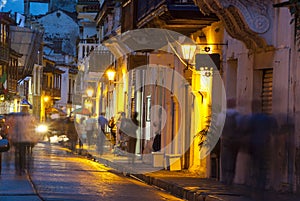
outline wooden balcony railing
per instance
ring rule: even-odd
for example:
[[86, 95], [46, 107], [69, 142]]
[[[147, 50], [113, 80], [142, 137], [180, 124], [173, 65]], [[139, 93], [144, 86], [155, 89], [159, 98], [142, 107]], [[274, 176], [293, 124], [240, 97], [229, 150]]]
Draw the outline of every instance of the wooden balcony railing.
[[61, 89], [59, 88], [50, 88], [42, 87], [42, 89], [45, 93], [45, 95], [49, 96], [55, 99], [60, 99], [61, 97]]
[[9, 62], [9, 47], [6, 45], [4, 45], [0, 43], [0, 60], [4, 62]]

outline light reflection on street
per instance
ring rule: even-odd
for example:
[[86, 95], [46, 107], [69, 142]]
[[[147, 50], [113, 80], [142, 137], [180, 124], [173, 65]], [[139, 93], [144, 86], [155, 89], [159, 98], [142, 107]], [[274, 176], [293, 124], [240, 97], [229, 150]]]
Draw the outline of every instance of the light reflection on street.
[[141, 198], [144, 200], [181, 200], [166, 193], [140, 182], [117, 173], [112, 169], [96, 162], [86, 159], [86, 158], [71, 154], [64, 149], [56, 145], [46, 143], [44, 144], [38, 144], [34, 149], [34, 162], [30, 172], [30, 176], [38, 192], [44, 200], [50, 200], [93, 200], [141, 200]]

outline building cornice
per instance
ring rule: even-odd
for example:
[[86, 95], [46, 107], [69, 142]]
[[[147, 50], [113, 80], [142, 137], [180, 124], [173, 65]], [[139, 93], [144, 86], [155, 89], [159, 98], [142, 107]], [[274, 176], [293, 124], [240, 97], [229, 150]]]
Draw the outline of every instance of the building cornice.
[[265, 0], [194, 0], [202, 12], [205, 14], [215, 13], [224, 24], [226, 30], [230, 36], [237, 39], [242, 41], [246, 46], [249, 49], [256, 51], [259, 49], [264, 49], [268, 47], [268, 45], [263, 35], [267, 32], [271, 30], [271, 25], [272, 1], [268, 0], [264, 1]]

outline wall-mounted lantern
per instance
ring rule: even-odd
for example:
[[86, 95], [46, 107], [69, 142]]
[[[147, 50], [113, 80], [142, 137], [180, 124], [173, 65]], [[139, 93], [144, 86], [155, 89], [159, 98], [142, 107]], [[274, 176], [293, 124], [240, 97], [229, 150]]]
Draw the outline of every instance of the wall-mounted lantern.
[[106, 74], [108, 78], [109, 81], [114, 81], [116, 72], [114, 68], [108, 68], [106, 72]]
[[189, 62], [190, 64], [194, 56], [196, 49], [196, 45], [192, 44], [184, 44], [180, 46], [182, 47], [181, 48], [183, 58], [186, 62], [188, 67]]
[[92, 88], [88, 88], [86, 91], [86, 93], [89, 98], [93, 97], [94, 90]]

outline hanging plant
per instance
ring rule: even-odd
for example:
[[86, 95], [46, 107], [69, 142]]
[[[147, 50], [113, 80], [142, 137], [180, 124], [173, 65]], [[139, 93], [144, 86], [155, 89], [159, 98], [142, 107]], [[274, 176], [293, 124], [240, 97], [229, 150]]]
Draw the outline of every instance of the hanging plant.
[[205, 118], [207, 118], [207, 119], [205, 123], [206, 123], [203, 129], [198, 132], [194, 137], [197, 138], [199, 138], [199, 142], [198, 145], [200, 149], [206, 144], [207, 144], [207, 140], [210, 127], [211, 123], [211, 116], [209, 116]]
[[205, 124], [202, 130], [201, 130], [194, 135], [194, 138], [198, 138], [199, 141], [198, 144], [199, 149], [200, 153], [200, 157], [202, 157], [206, 156], [211, 152], [218, 142], [219, 139], [222, 132], [223, 126], [222, 121], [226, 121], [221, 117], [225, 115], [223, 111], [221, 111], [221, 106], [214, 105], [216, 106], [212, 107], [210, 104], [209, 109], [210, 112], [206, 118]]

